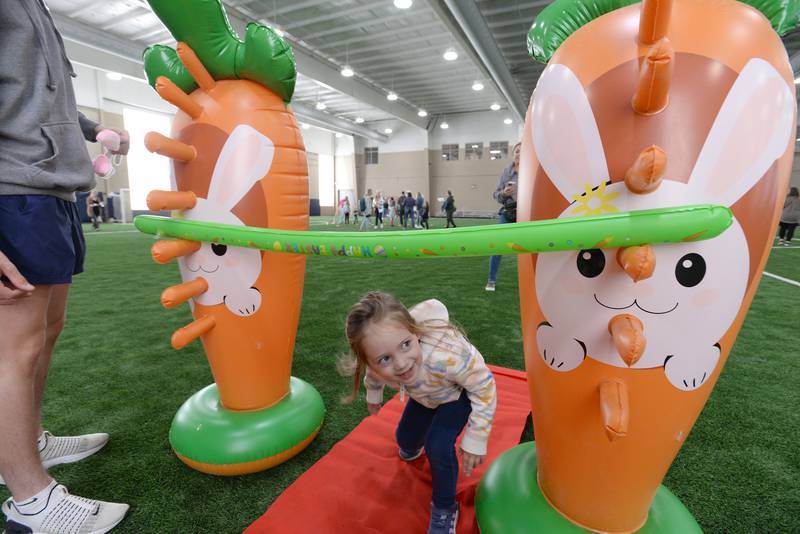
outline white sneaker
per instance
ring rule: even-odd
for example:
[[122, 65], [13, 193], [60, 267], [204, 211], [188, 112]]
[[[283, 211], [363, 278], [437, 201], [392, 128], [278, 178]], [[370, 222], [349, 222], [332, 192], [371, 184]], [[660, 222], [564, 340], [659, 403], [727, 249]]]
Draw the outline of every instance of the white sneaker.
[[[105, 433], [99, 433], [70, 437], [57, 437], [44, 430], [37, 443], [43, 466], [46, 469], [56, 465], [72, 463], [77, 462], [90, 456], [102, 449], [109, 440], [109, 435]], [[5, 485], [4, 479], [0, 475], [0, 484]]]
[[2, 509], [7, 519], [5, 534], [103, 534], [109, 531], [122, 521], [129, 508], [128, 504], [112, 503], [89, 499], [71, 495], [64, 486], [53, 483], [42, 502], [37, 503], [37, 496], [19, 505], [10, 498], [3, 503]]
[[485, 287], [486, 292], [487, 291], [494, 292], [496, 289], [496, 282], [492, 281], [488, 281]]
[[97, 433], [71, 437], [57, 437], [45, 431], [39, 439], [39, 451], [45, 469], [57, 465], [77, 462], [94, 454], [100, 450], [107, 444], [110, 436], [106, 433]]

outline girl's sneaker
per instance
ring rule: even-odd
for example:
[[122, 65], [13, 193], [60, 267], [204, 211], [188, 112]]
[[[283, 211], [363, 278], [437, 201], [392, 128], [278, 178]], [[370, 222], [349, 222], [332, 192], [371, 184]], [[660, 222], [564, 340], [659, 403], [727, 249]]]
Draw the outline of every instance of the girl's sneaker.
[[22, 503], [18, 504], [10, 498], [3, 503], [2, 509], [7, 519], [5, 529], [5, 534], [105, 534], [121, 522], [129, 508], [127, 504], [111, 503], [83, 498], [69, 494], [66, 488], [53, 481], [44, 491]]
[[459, 508], [457, 503], [450, 508], [437, 508], [432, 502], [431, 507], [431, 516], [427, 534], [456, 534], [456, 527], [458, 519]]
[[399, 455], [401, 459], [407, 462], [413, 461], [418, 458], [422, 455], [424, 451], [424, 447], [422, 447], [416, 451], [408, 451], [400, 447], [399, 450]]

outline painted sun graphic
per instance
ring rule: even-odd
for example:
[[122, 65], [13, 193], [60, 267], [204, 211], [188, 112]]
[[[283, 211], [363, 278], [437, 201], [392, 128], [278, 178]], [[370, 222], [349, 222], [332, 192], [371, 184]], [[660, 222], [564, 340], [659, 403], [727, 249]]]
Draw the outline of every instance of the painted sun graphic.
[[620, 192], [612, 192], [606, 193], [606, 182], [600, 184], [594, 191], [589, 184], [585, 184], [585, 190], [583, 193], [574, 195], [573, 200], [577, 203], [571, 213], [578, 215], [599, 215], [605, 213], [610, 213], [617, 212], [620, 210], [610, 202], [620, 196]]

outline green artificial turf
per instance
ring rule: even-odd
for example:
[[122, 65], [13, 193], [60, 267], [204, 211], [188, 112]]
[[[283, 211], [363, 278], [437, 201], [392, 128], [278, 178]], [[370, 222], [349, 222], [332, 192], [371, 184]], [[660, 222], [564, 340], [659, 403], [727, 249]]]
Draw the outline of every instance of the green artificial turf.
[[[148, 252], [154, 238], [134, 232], [131, 225], [104, 225], [99, 233], [86, 226], [89, 253], [84, 274], [76, 278], [70, 298], [67, 325], [57, 347], [43, 410], [47, 427], [56, 434], [108, 431], [113, 437], [104, 451], [76, 465], [54, 467], [50, 473], [77, 495], [130, 503], [130, 514], [115, 532], [139, 533], [238, 533], [260, 516], [281, 492], [356, 426], [367, 414], [363, 399], [349, 406], [339, 403], [350, 383], [336, 373], [335, 360], [346, 348], [342, 326], [348, 308], [368, 289], [391, 291], [408, 304], [434, 297], [446, 302], [456, 320], [491, 364], [523, 369], [515, 257], [504, 257], [495, 294], [485, 292], [488, 258], [434, 259], [391, 261], [309, 257], [292, 373], [315, 386], [326, 402], [327, 416], [319, 436], [305, 451], [286, 463], [259, 474], [229, 478], [208, 476], [187, 468], [172, 454], [167, 437], [172, 416], [185, 399], [212, 381], [201, 345], [196, 342], [177, 352], [169, 347], [171, 332], [191, 321], [188, 305], [167, 311], [158, 304], [161, 290], [180, 281], [176, 266], [155, 265]], [[706, 532], [747, 533], [800, 532], [800, 375], [794, 366], [798, 359], [797, 325], [800, 314], [800, 287], [764, 277], [724, 373], [696, 425], [664, 481], [687, 506]], [[800, 281], [800, 249], [775, 249], [765, 270]], [[325, 224], [326, 218], [314, 218], [313, 230], [342, 229]], [[490, 220], [460, 220], [458, 224], [492, 224]], [[443, 227], [444, 219], [431, 219], [432, 226]], [[3, 487], [0, 498], [9, 496]]]

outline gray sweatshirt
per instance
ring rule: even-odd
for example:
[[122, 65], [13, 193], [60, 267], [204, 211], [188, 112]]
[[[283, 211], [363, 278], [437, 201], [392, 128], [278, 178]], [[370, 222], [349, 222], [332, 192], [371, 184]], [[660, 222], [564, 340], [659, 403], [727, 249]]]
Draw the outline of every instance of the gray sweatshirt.
[[71, 79], [75, 74], [64, 50], [63, 42], [43, 0], [2, 0], [0, 11], [0, 195], [23, 194], [44, 194], [74, 201], [74, 192], [91, 190], [95, 184], [91, 161], [83, 139], [95, 141], [95, 123], [78, 113]]

